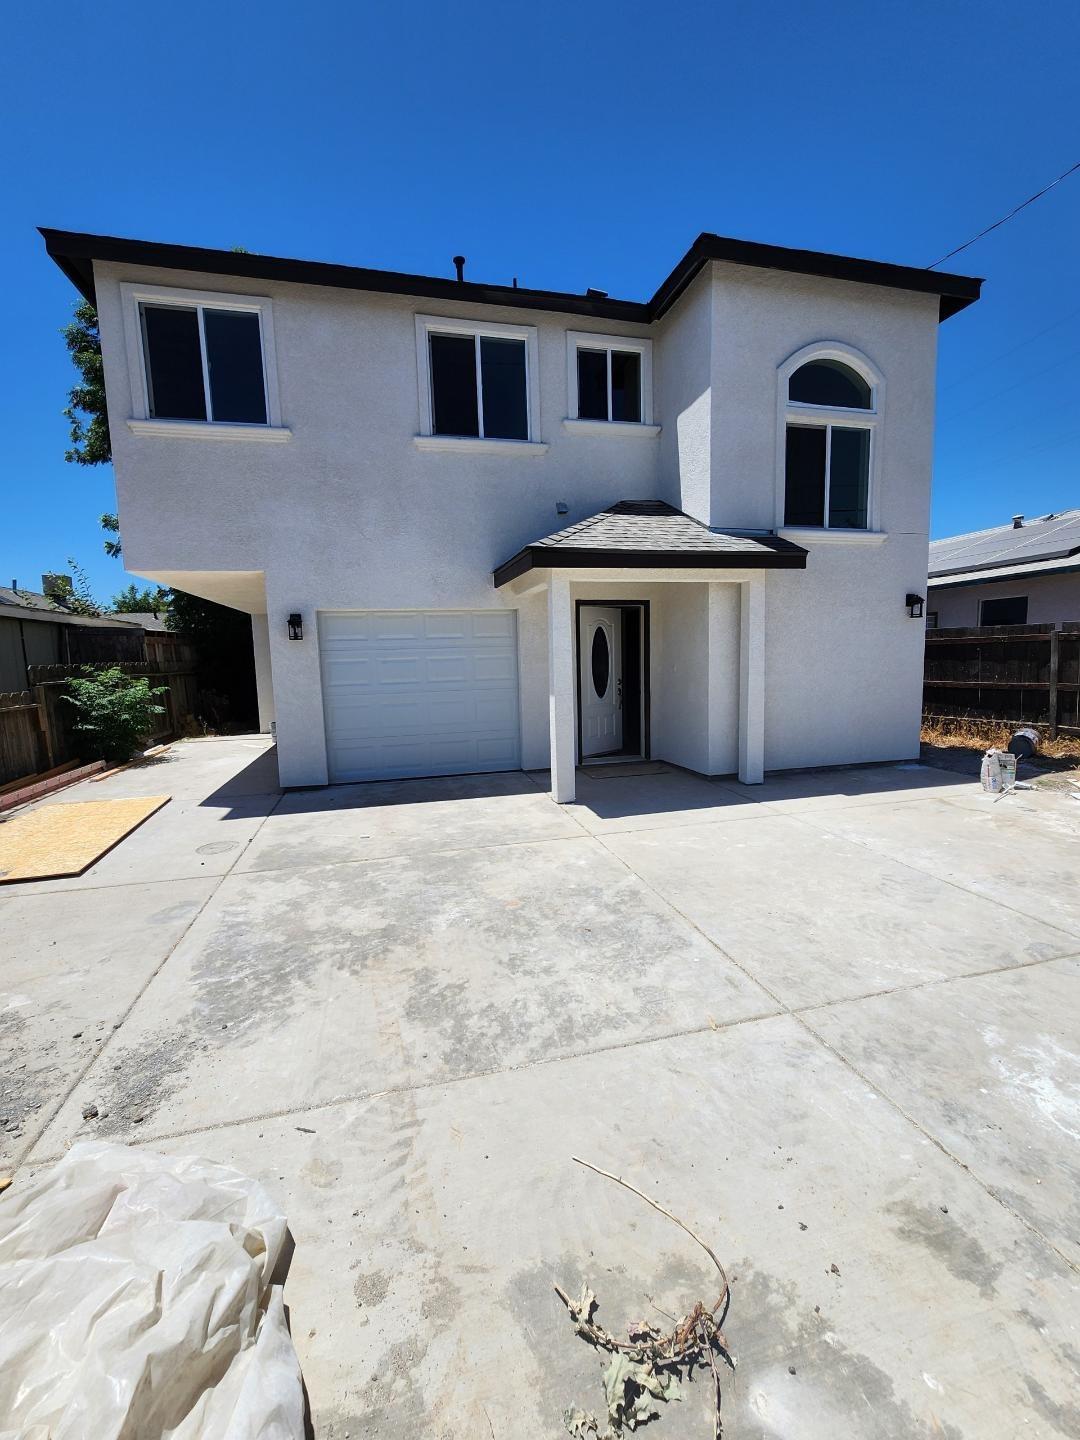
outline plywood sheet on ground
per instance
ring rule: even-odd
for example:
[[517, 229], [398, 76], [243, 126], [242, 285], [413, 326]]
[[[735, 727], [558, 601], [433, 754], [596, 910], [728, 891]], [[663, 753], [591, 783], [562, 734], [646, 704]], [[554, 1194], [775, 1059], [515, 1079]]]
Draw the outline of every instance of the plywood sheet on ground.
[[79, 875], [169, 801], [169, 795], [49, 805], [0, 823], [0, 884]]

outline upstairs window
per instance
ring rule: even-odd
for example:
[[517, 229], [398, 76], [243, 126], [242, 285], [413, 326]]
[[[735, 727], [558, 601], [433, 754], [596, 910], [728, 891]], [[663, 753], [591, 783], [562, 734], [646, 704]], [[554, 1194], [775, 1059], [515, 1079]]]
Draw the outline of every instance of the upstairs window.
[[571, 332], [568, 336], [568, 369], [569, 419], [573, 421], [637, 425], [651, 423], [651, 341]]
[[534, 442], [538, 454], [539, 404], [536, 327], [425, 316], [415, 316], [419, 388], [421, 449], [485, 449], [485, 441], [524, 444]]
[[784, 525], [796, 527], [866, 530], [869, 522], [871, 461], [876, 419], [875, 388], [851, 366], [831, 357], [810, 360], [796, 369], [787, 381], [784, 471]]
[[872, 391], [865, 379], [850, 367], [837, 360], [823, 359], [802, 365], [791, 377], [789, 383], [789, 398], [790, 402], [833, 408], [872, 409]]
[[641, 357], [638, 353], [612, 349], [579, 348], [577, 352], [578, 392], [578, 418], [638, 423], [641, 419]]
[[528, 440], [528, 409], [526, 340], [476, 334], [468, 335], [433, 333], [429, 337], [433, 433], [437, 435]]
[[268, 421], [260, 314], [258, 310], [236, 310], [212, 305], [142, 302], [139, 306], [147, 396], [147, 413], [151, 419], [206, 421], [266, 425]]

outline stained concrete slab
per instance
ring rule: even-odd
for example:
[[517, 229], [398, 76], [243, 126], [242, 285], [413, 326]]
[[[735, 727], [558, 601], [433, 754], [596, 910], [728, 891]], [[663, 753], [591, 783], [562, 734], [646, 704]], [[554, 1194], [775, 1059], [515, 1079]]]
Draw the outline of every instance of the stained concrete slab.
[[[710, 820], [721, 821], [755, 819], [763, 814], [756, 791], [759, 787], [726, 785], [669, 766], [655, 773], [598, 778], [587, 769], [577, 771], [576, 802], [561, 808], [590, 833], [601, 834], [643, 829], [676, 827]], [[533, 772], [537, 783], [546, 789], [550, 782], [547, 772]]]
[[279, 795], [276, 752], [269, 736], [255, 736], [183, 740], [173, 742], [164, 753], [118, 771], [102, 779], [91, 779], [63, 791], [54, 797], [54, 804], [78, 800], [169, 792], [175, 799], [212, 797], [217, 801], [262, 795]]
[[270, 820], [237, 865], [240, 871], [284, 869], [428, 852], [524, 843], [579, 836], [580, 828], [523, 774], [515, 773], [337, 786], [317, 791], [291, 792], [282, 797]]
[[996, 967], [1004, 967], [1076, 953], [1076, 939], [855, 843], [783, 814], [767, 814], [756, 824], [736, 827], [708, 824], [606, 836], [604, 844], [789, 1007], [813, 1005]]
[[809, 1016], [813, 1028], [979, 1177], [1080, 1267], [1080, 967], [1076, 959], [875, 998], [855, 1006], [839, 1005]]
[[[76, 1078], [99, 1054], [130, 1005], [214, 891], [214, 883], [200, 880], [124, 887], [94, 896], [92, 904], [81, 894], [27, 895], [6, 900], [0, 911], [0, 1143], [0, 1169], [25, 1154], [54, 1115]], [[72, 1103], [81, 1108], [84, 1098], [76, 1091]]]
[[816, 817], [821, 828], [941, 878], [1080, 937], [1080, 805], [1061, 794], [1040, 795], [1036, 803], [1014, 795], [998, 803], [980, 793], [963, 804], [933, 798], [920, 805], [873, 806], [860, 810], [837, 810]]
[[[117, 1041], [114, 1068], [100, 1076], [109, 1132], [130, 1139], [138, 1116], [152, 1134], [210, 1123], [228, 1094], [246, 1115], [539, 1061], [773, 1013], [777, 1004], [592, 839], [579, 834], [577, 840], [230, 876], [219, 890]], [[100, 1125], [85, 1126], [75, 1101], [64, 1109], [46, 1142], [55, 1149], [81, 1133], [103, 1133]]]
[[[892, 804], [932, 797], [951, 798], [981, 791], [979, 785], [954, 773], [912, 762], [875, 766], [860, 766], [767, 775], [761, 784], [749, 787], [755, 801], [788, 813], [827, 811], [887, 803]], [[714, 783], [745, 795], [748, 787], [740, 787], [732, 778], [721, 778]]]
[[[170, 1141], [164, 1148], [237, 1163], [263, 1180], [285, 1205], [298, 1244], [286, 1291], [319, 1439], [560, 1435], [565, 1407], [601, 1408], [600, 1367], [593, 1351], [576, 1336], [551, 1286], [594, 1285], [602, 1317], [617, 1331], [640, 1314], [682, 1313], [699, 1297], [711, 1304], [718, 1284], [708, 1260], [686, 1236], [632, 1195], [573, 1164], [573, 1153], [620, 1173], [681, 1215], [729, 1264], [734, 1299], [725, 1329], [739, 1367], [725, 1378], [725, 1436], [735, 1440], [909, 1440], [913, 1437], [1063, 1436], [1075, 1434], [1080, 1287], [1075, 1271], [792, 1019], [782, 1018], [311, 1112]], [[679, 1440], [708, 1435], [707, 1385], [698, 1380], [650, 1431]]]
[[[574, 814], [516, 776], [498, 793], [401, 790], [396, 804], [363, 786], [319, 796], [335, 863], [313, 864], [323, 840], [310, 795], [276, 800], [263, 741], [179, 746], [173, 812], [265, 801], [250, 850], [274, 839], [285, 864], [241, 874], [233, 856], [218, 877], [155, 882], [164, 892], [205, 885], [213, 896], [80, 1081], [125, 1137], [240, 1164], [284, 1196], [299, 1246], [286, 1291], [320, 1440], [354, 1436], [558, 1436], [566, 1404], [599, 1405], [598, 1360], [575, 1336], [549, 1285], [592, 1279], [613, 1327], [647, 1310], [646, 1292], [668, 1311], [689, 1304], [709, 1283], [694, 1245], [627, 1193], [571, 1164], [575, 1150], [638, 1181], [713, 1240], [737, 1278], [728, 1333], [741, 1365], [726, 1387], [725, 1440], [926, 1437], [972, 1440], [1078, 1434], [1080, 1267], [1062, 1237], [1074, 1234], [1077, 996], [1068, 960], [1038, 958], [1076, 940], [1075, 801], [987, 807], [976, 789], [837, 773], [778, 788], [769, 799], [680, 772], [598, 779]], [[70, 951], [106, 900], [117, 908], [140, 887], [126, 883], [49, 895], [0, 896], [0, 921], [31, 902], [55, 919]], [[700, 1387], [654, 1427], [658, 1440], [709, 1434]], [[73, 1096], [35, 1143], [35, 1159], [59, 1153], [84, 1126]], [[727, 898], [739, 922], [723, 934], [739, 964], [710, 938], [713, 895]], [[49, 1031], [31, 1033], [17, 1063], [51, 1064]], [[889, 995], [825, 1003], [876, 975], [893, 983]], [[966, 946], [994, 986], [954, 976]], [[41, 952], [44, 981], [61, 992], [66, 962]], [[768, 990], [812, 1007], [777, 1017]], [[156, 863], [182, 874], [165, 836]], [[1019, 1174], [1024, 1143], [1040, 1177]]]

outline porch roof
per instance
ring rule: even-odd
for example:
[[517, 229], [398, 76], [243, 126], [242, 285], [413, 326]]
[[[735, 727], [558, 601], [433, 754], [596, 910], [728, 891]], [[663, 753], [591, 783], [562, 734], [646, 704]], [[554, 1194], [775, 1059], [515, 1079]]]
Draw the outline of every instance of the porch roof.
[[621, 568], [769, 568], [804, 569], [808, 551], [774, 535], [750, 535], [715, 531], [664, 501], [620, 501], [601, 512], [530, 543], [493, 572], [496, 588], [535, 568], [566, 567], [606, 569]]

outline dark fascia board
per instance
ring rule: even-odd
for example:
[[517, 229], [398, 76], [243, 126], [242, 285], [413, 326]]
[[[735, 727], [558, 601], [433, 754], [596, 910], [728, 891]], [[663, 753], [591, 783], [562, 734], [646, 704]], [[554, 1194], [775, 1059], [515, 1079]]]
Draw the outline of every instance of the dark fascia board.
[[649, 303], [651, 318], [658, 319], [671, 307], [709, 261], [722, 261], [736, 264], [912, 291], [939, 296], [939, 320], [944, 320], [977, 300], [981, 292], [982, 279], [883, 262], [733, 239], [706, 232], [701, 234], [656, 292]]
[[270, 280], [517, 308], [544, 310], [645, 324], [663, 317], [710, 260], [938, 295], [941, 321], [979, 299], [982, 280], [875, 261], [730, 239], [703, 232], [648, 302], [600, 298], [317, 262], [40, 228], [48, 253], [85, 298], [95, 303], [93, 260], [260, 280]]
[[237, 277], [249, 280], [272, 280], [354, 290], [577, 314], [593, 317], [648, 323], [648, 306], [639, 302], [594, 298], [502, 285], [492, 285], [327, 263], [61, 231], [41, 228], [47, 251], [85, 298], [94, 303], [93, 260], [110, 261], [149, 267]]
[[534, 568], [642, 569], [805, 569], [808, 551], [796, 546], [783, 551], [727, 552], [652, 550], [618, 551], [586, 548], [527, 546], [493, 572], [493, 581], [496, 589]]

